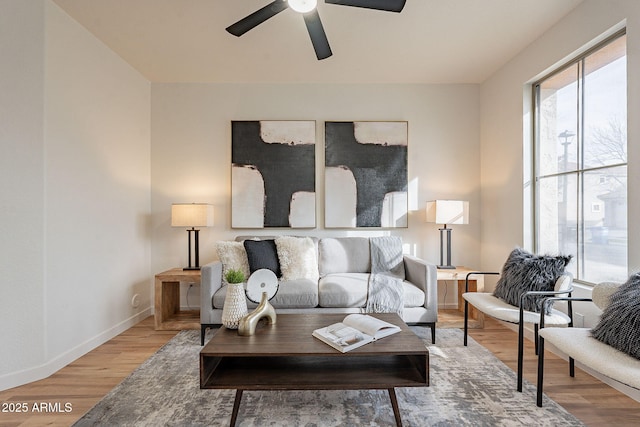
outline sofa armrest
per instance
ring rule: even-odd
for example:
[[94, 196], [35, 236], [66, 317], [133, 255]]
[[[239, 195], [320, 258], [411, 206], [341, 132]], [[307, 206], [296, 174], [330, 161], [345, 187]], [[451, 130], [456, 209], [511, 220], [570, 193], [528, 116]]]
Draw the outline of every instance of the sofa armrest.
[[425, 302], [424, 306], [427, 310], [437, 312], [437, 270], [436, 266], [416, 257], [408, 255], [404, 255], [404, 261], [406, 280], [417, 286], [425, 292]]
[[201, 324], [209, 324], [210, 313], [213, 308], [212, 301], [213, 296], [222, 286], [222, 263], [218, 261], [217, 261], [201, 266], [200, 308], [200, 314]]

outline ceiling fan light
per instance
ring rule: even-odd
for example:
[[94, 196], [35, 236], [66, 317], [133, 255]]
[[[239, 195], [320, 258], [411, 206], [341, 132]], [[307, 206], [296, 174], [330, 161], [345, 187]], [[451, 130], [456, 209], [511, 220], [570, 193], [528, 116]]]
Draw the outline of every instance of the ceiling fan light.
[[316, 8], [317, 4], [317, 0], [288, 0], [289, 6], [295, 11], [301, 13], [306, 13], [310, 12]]

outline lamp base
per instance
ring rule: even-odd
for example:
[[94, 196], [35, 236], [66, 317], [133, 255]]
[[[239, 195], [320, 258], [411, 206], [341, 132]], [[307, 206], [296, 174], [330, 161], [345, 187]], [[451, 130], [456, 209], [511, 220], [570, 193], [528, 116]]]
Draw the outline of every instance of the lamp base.
[[[188, 234], [188, 267], [184, 267], [182, 271], [200, 270], [199, 259], [199, 231], [193, 227], [187, 230]], [[194, 247], [195, 257], [195, 261], [194, 266], [192, 266], [191, 249], [191, 234], [193, 231], [195, 238]]]
[[[456, 267], [451, 264], [451, 233], [452, 229], [448, 228], [445, 223], [444, 228], [439, 228], [440, 234], [440, 265], [436, 265], [438, 269], [455, 269]], [[446, 231], [446, 260], [444, 256], [445, 254], [444, 247], [444, 240], [443, 235]]]

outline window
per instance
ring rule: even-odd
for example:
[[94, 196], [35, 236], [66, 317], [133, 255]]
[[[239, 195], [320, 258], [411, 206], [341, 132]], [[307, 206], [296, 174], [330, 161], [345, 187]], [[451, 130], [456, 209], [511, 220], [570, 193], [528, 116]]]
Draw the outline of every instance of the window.
[[536, 252], [572, 254], [574, 259], [570, 266], [575, 279], [593, 283], [608, 280], [626, 281], [627, 276], [627, 140], [626, 33], [620, 32], [588, 52], [533, 85], [534, 95], [534, 241]]

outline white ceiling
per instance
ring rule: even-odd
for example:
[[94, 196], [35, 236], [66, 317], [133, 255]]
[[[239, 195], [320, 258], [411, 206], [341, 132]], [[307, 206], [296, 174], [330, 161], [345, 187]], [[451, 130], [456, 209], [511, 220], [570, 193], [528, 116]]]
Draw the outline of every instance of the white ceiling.
[[316, 58], [302, 16], [288, 9], [238, 38], [226, 32], [226, 27], [267, 4], [272, 0], [52, 0], [152, 82], [325, 83], [480, 83], [584, 0], [409, 0], [401, 14], [328, 4], [319, 0], [318, 9], [334, 55], [320, 62]]

